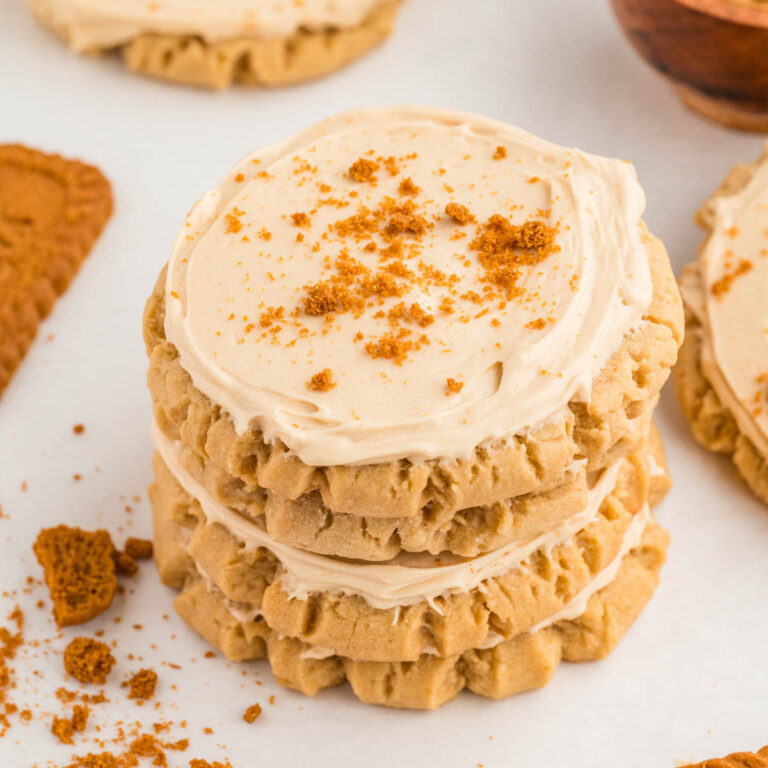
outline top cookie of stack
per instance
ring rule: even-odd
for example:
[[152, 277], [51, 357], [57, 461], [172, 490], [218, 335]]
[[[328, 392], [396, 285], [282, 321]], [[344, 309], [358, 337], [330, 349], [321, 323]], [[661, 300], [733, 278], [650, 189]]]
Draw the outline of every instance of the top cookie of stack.
[[145, 312], [145, 335], [150, 358], [149, 382], [159, 429], [179, 446], [184, 467], [218, 500], [250, 517], [263, 517], [273, 539], [322, 554], [373, 560], [390, 559], [402, 550], [476, 555], [552, 527], [586, 504], [587, 473], [610, 466], [642, 446], [659, 391], [674, 361], [681, 336], [680, 300], [663, 246], [640, 222], [645, 200], [630, 165], [557, 147], [502, 123], [466, 114], [417, 107], [363, 110], [332, 118], [287, 141], [251, 154], [193, 208]]

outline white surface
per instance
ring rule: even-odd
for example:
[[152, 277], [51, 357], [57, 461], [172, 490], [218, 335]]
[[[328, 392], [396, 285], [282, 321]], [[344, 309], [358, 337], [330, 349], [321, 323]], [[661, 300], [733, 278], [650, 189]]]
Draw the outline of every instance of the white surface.
[[[0, 503], [9, 519], [0, 519], [0, 585], [19, 591], [28, 574], [40, 575], [29, 546], [41, 526], [64, 522], [148, 535], [150, 528], [145, 487], [150, 480], [149, 399], [144, 386], [145, 359], [140, 334], [141, 308], [187, 208], [249, 149], [278, 139], [332, 112], [364, 104], [422, 102], [473, 110], [516, 123], [551, 140], [634, 160], [648, 195], [647, 223], [667, 244], [677, 271], [691, 257], [700, 238], [690, 217], [733, 164], [756, 156], [762, 140], [716, 128], [683, 111], [668, 88], [628, 49], [604, 1], [408, 0], [390, 43], [347, 70], [316, 84], [273, 92], [236, 90], [216, 95], [131, 77], [117, 61], [79, 58], [34, 24], [19, 0], [0, 0], [0, 141], [17, 141], [98, 163], [114, 184], [115, 217], [71, 288], [58, 305], [0, 403]], [[186, 755], [170, 753], [171, 765], [186, 766], [190, 757], [229, 758], [235, 768], [273, 765], [530, 766], [673, 766], [677, 760], [700, 759], [768, 743], [765, 590], [768, 585], [768, 512], [743, 488], [729, 462], [696, 447], [668, 388], [658, 413], [676, 486], [657, 514], [674, 537], [658, 594], [614, 654], [598, 664], [563, 665], [545, 690], [496, 703], [467, 694], [435, 713], [406, 713], [363, 706], [344, 687], [309, 699], [276, 686], [265, 662], [250, 664], [245, 678], [236, 665], [201, 657], [206, 648], [172, 613], [172, 592], [159, 585], [153, 567], [145, 565], [134, 590], [86, 630], [105, 627], [108, 639], [120, 639], [108, 707], [99, 708], [93, 719], [106, 724], [121, 713], [154, 721], [154, 712], [129, 706], [115, 683], [139, 665], [126, 654], [139, 654], [160, 672], [159, 695], [167, 718], [188, 720], [192, 746]], [[48, 717], [25, 727], [17, 724], [0, 744], [0, 766], [15, 768], [48, 761], [67, 765], [73, 748], [57, 746], [48, 732]], [[15, 701], [37, 702], [44, 713], [62, 710], [49, 692], [65, 682], [57, 654], [23, 655]], [[0, 618], [19, 600], [28, 615], [27, 639], [44, 638], [53, 633], [49, 613], [33, 607], [44, 591], [37, 587], [29, 594], [0, 598]], [[277, 702], [251, 727], [239, 719], [245, 707], [274, 693]], [[139, 493], [143, 499], [128, 516], [121, 497]], [[56, 651], [80, 631], [69, 629], [51, 643]], [[32, 683], [23, 667], [27, 662], [43, 671]], [[84, 437], [71, 435], [76, 422], [87, 424]], [[181, 672], [162, 665], [163, 660], [181, 663]], [[204, 724], [216, 729], [213, 737], [202, 734]]]

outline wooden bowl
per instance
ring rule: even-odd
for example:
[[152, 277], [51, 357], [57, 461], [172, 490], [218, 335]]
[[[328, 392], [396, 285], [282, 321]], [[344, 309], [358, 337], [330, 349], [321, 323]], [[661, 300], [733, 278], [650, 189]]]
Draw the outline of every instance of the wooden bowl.
[[670, 80], [686, 105], [708, 118], [733, 127], [757, 131], [768, 131], [768, 0], [610, 0], [619, 22], [632, 45], [648, 63]]

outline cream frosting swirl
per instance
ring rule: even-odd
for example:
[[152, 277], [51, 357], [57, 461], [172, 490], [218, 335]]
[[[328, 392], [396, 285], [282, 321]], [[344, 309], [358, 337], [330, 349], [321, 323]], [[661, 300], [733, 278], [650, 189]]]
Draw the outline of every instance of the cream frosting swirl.
[[[562, 417], [570, 400], [589, 401], [592, 382], [626, 335], [637, 329], [653, 295], [650, 269], [638, 226], [645, 202], [632, 165], [555, 146], [509, 125], [471, 114], [421, 107], [362, 109], [333, 117], [285, 141], [246, 156], [220, 184], [196, 203], [174, 244], [167, 277], [165, 330], [196, 386], [229, 413], [238, 432], [258, 428], [267, 442], [281, 441], [305, 463], [316, 466], [467, 457], [478, 447]], [[498, 276], [478, 252], [478, 238], [495, 214], [516, 227], [538, 221], [555, 232], [554, 246], [541, 261], [506, 266], [515, 283], [505, 295]], [[306, 315], [308, 289], [343, 271], [366, 270], [376, 279], [395, 280], [399, 294], [369, 301], [366, 309], [322, 317]], [[384, 343], [398, 307], [419, 309], [397, 333], [408, 334], [409, 354], [398, 356]], [[415, 210], [414, 237], [406, 220], [371, 229], [371, 214], [388, 208]], [[444, 212], [451, 203], [466, 207], [474, 220], [461, 225]], [[378, 169], [369, 179], [356, 179], [351, 167], [360, 159]], [[307, 384], [328, 368], [332, 379], [324, 389]], [[390, 258], [393, 226], [398, 232], [396, 258]]]
[[768, 460], [768, 160], [759, 164], [747, 185], [735, 194], [718, 195], [706, 206], [711, 231], [697, 261], [687, 267], [681, 279], [681, 291], [688, 308], [700, 323], [701, 355], [702, 370], [721, 401], [734, 417], [740, 432], [750, 440], [761, 455]]
[[181, 455], [183, 447], [164, 436], [157, 427], [153, 426], [153, 439], [160, 455], [182, 488], [198, 501], [208, 524], [220, 524], [249, 549], [265, 548], [281, 562], [281, 587], [293, 597], [303, 599], [316, 592], [331, 592], [358, 595], [376, 609], [394, 609], [426, 601], [440, 612], [436, 597], [482, 589], [484, 582], [517, 567], [536, 551], [548, 552], [569, 540], [596, 519], [603, 501], [614, 488], [623, 460], [600, 473], [589, 490], [586, 507], [550, 531], [522, 541], [514, 541], [490, 553], [472, 558], [464, 558], [448, 554], [438, 555], [402, 553], [388, 563], [371, 563], [319, 555], [273, 540], [262, 526], [215, 500], [183, 466]]
[[383, 4], [384, 0], [265, 0], [30, 0], [38, 14], [64, 33], [73, 49], [81, 51], [109, 48], [124, 44], [142, 34], [195, 35], [212, 42], [239, 37], [285, 37], [304, 29], [316, 31], [328, 28], [347, 28], [359, 26], [371, 12]]

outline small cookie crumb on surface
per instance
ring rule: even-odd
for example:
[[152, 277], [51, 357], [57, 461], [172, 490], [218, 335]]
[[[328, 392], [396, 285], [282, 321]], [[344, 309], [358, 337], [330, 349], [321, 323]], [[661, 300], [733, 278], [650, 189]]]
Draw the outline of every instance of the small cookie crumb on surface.
[[74, 728], [71, 720], [54, 716], [51, 728], [51, 733], [57, 737], [60, 743], [70, 745], [74, 743], [73, 738]]
[[109, 646], [102, 642], [91, 638], [83, 637], [77, 637], [71, 641], [65, 649], [63, 659], [65, 671], [80, 682], [86, 683], [104, 684], [116, 661], [112, 655]]
[[122, 683], [122, 687], [128, 687], [129, 691], [128, 698], [143, 700], [150, 699], [154, 696], [158, 678], [155, 671], [147, 668], [142, 668], [128, 680]]
[[60, 743], [70, 745], [74, 744], [73, 737], [75, 732], [83, 732], [87, 724], [89, 713], [89, 707], [79, 704], [74, 706], [71, 719], [55, 716], [51, 726], [51, 733], [57, 737]]
[[312, 376], [310, 380], [306, 384], [307, 388], [314, 391], [328, 391], [336, 386], [336, 382], [333, 381], [332, 370], [328, 368], [326, 368]]
[[73, 433], [76, 435], [80, 435], [84, 434], [85, 430], [85, 428], [84, 424], [80, 423], [73, 425]]
[[109, 532], [102, 530], [92, 532], [61, 525], [54, 528], [41, 530], [33, 546], [35, 554], [44, 571], [45, 580], [53, 603], [54, 617], [59, 627], [86, 622], [103, 612], [110, 606], [117, 588], [113, 556], [114, 548]]
[[153, 544], [151, 540], [132, 537], [126, 539], [124, 546], [124, 553], [134, 559], [139, 560], [152, 558], [153, 552]]
[[257, 702], [247, 708], [242, 718], [248, 723], [253, 723], [257, 719], [258, 719], [262, 712], [261, 706]]
[[113, 552], [113, 557], [116, 573], [120, 575], [129, 577], [135, 575], [138, 571], [138, 566], [133, 558], [126, 552], [115, 550]]

